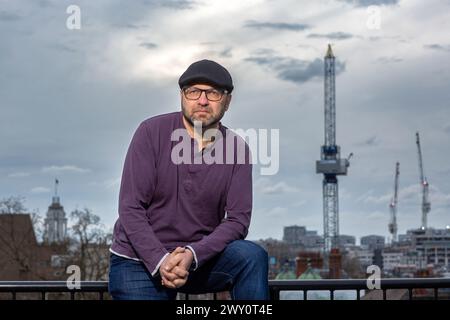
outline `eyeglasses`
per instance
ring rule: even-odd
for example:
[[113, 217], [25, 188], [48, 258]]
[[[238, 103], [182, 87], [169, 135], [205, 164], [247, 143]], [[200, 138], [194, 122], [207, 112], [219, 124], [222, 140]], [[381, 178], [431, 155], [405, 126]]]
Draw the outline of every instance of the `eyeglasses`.
[[205, 92], [206, 96], [206, 98], [210, 101], [218, 101], [222, 99], [223, 95], [228, 93], [228, 91], [227, 90], [207, 89], [201, 89], [194, 87], [189, 87], [182, 90], [186, 99], [191, 100], [195, 100], [199, 99], [202, 93]]

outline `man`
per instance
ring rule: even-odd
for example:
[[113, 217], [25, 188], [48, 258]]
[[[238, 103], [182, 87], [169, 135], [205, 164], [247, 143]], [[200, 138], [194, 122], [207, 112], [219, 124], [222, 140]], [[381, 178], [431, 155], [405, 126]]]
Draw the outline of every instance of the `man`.
[[[119, 217], [114, 228], [109, 279], [109, 291], [114, 299], [153, 299], [158, 300], [175, 299], [177, 292], [196, 294], [229, 290], [232, 299], [268, 299], [268, 268], [267, 253], [259, 246], [244, 239], [248, 232], [252, 207], [252, 168], [249, 149], [243, 139], [230, 132], [220, 121], [229, 107], [232, 98], [233, 84], [231, 76], [225, 68], [214, 61], [202, 60], [191, 64], [179, 79], [182, 111], [156, 116], [142, 122], [134, 134], [127, 153], [123, 170], [119, 199]], [[238, 161], [243, 149], [235, 144], [227, 144], [231, 140], [240, 142], [245, 148], [244, 161]], [[174, 132], [186, 133], [182, 142], [177, 141]], [[214, 157], [220, 154], [232, 163]], [[205, 163], [207, 157], [218, 161]]]

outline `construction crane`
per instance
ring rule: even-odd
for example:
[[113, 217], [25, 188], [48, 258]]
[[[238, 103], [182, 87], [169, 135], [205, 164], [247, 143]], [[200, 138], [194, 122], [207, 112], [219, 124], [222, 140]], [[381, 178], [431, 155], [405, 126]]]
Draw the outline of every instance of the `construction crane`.
[[390, 222], [388, 226], [389, 232], [391, 233], [392, 237], [392, 243], [396, 242], [397, 240], [397, 229], [398, 231], [397, 222], [397, 214], [398, 192], [399, 170], [400, 165], [398, 161], [396, 164], [395, 176], [394, 189], [394, 197], [393, 197], [389, 206], [391, 215], [390, 218]]
[[431, 204], [428, 197], [429, 195], [429, 184], [424, 174], [422, 154], [420, 142], [419, 132], [416, 132], [416, 142], [418, 150], [419, 169], [420, 179], [420, 183], [422, 191], [422, 207], [421, 205], [422, 213], [422, 222], [421, 229], [426, 231], [427, 227], [427, 216], [431, 209]]
[[338, 184], [337, 175], [346, 175], [349, 164], [349, 160], [352, 154], [346, 159], [340, 159], [340, 146], [336, 145], [336, 116], [335, 93], [335, 57], [329, 44], [324, 60], [324, 94], [325, 128], [324, 133], [325, 135], [324, 144], [321, 148], [321, 159], [316, 162], [316, 173], [323, 174], [323, 210], [324, 232], [324, 252], [326, 255], [332, 253], [330, 256], [330, 274], [333, 274], [331, 258], [332, 255], [339, 255], [339, 217], [338, 194]]

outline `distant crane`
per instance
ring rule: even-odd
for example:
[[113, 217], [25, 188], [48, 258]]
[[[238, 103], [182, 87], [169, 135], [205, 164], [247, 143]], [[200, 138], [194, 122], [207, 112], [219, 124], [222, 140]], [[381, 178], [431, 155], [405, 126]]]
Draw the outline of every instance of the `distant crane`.
[[395, 176], [394, 189], [394, 197], [393, 197], [389, 206], [391, 215], [390, 218], [390, 222], [388, 225], [389, 232], [391, 233], [392, 237], [392, 243], [396, 242], [397, 240], [397, 229], [398, 231], [397, 222], [397, 212], [398, 194], [398, 190], [399, 172], [400, 174], [399, 167], [400, 165], [398, 161], [396, 164]]
[[328, 48], [324, 61], [324, 110], [325, 118], [324, 125], [325, 129], [324, 131], [325, 135], [324, 144], [321, 148], [321, 160], [316, 161], [316, 173], [323, 174], [323, 207], [324, 229], [324, 249], [325, 253], [329, 253], [332, 249], [339, 250], [339, 217], [338, 194], [338, 184], [337, 175], [346, 175], [349, 164], [350, 155], [348, 159], [340, 159], [340, 146], [336, 145], [336, 116], [335, 93], [335, 57], [329, 44]]
[[418, 150], [419, 166], [420, 181], [422, 192], [422, 223], [421, 227], [422, 231], [427, 229], [427, 216], [431, 209], [431, 204], [428, 197], [429, 197], [429, 184], [424, 174], [422, 155], [421, 147], [420, 142], [419, 132], [416, 132], [416, 142]]

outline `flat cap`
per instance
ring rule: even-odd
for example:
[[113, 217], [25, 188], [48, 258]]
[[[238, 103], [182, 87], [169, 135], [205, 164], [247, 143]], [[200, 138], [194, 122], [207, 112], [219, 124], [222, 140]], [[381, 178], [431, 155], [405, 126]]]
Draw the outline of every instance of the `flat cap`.
[[230, 73], [221, 65], [216, 62], [209, 60], [204, 59], [196, 62], [192, 63], [180, 77], [178, 82], [181, 89], [185, 86], [196, 83], [203, 83], [212, 85], [219, 88], [225, 89], [231, 93], [234, 87]]

